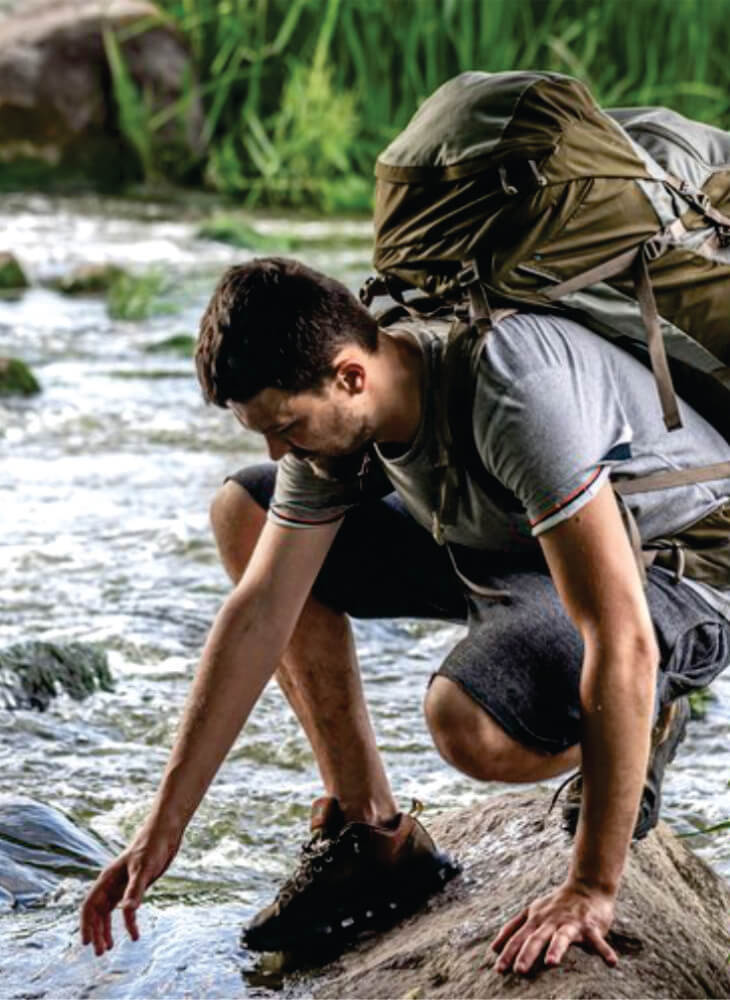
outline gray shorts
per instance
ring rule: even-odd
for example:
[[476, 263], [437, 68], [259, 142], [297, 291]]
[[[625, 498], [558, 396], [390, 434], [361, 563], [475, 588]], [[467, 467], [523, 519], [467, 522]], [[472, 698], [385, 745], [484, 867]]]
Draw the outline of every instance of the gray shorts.
[[[450, 652], [437, 673], [456, 683], [498, 722], [510, 737], [535, 750], [557, 754], [580, 740], [579, 683], [584, 649], [579, 633], [565, 612], [539, 551], [528, 557], [500, 556], [454, 547], [459, 567], [478, 583], [510, 593], [507, 600], [485, 598], [466, 590], [455, 574], [447, 554], [409, 514], [395, 493], [380, 500], [364, 503], [347, 514], [312, 590], [324, 604], [358, 618], [410, 617], [466, 621], [468, 633]], [[730, 662], [730, 624], [690, 588], [662, 570], [651, 568], [648, 573], [647, 599], [661, 654], [656, 707], [709, 684]], [[265, 510], [272, 496], [276, 470], [274, 462], [245, 468], [229, 478], [240, 483]]]

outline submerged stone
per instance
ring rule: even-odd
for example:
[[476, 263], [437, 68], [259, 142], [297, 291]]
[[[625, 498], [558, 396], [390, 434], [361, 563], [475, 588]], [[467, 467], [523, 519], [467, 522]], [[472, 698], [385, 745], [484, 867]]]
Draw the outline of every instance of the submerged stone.
[[545, 1000], [568, 997], [675, 998], [730, 997], [730, 932], [726, 921], [730, 905], [730, 887], [662, 823], [645, 839], [632, 845], [608, 941], [620, 957], [616, 968], [609, 968], [596, 953], [572, 946], [560, 965], [549, 969], [539, 962], [530, 976], [497, 973], [490, 944], [504, 923], [531, 902], [555, 888], [566, 878], [572, 846], [555, 812], [548, 815], [550, 796], [545, 790], [488, 797], [476, 806], [440, 816], [427, 826], [441, 848], [453, 854], [463, 864], [463, 874], [432, 899], [426, 908], [386, 933], [371, 937], [337, 958], [337, 964], [307, 984], [306, 995], [318, 998], [368, 998], [375, 997], [464, 998], [507, 997]]
[[105, 651], [96, 645], [85, 643], [56, 644], [51, 642], [31, 641], [13, 645], [0, 650], [0, 704], [9, 709], [28, 708], [45, 709], [53, 698], [63, 691], [78, 701], [97, 690], [113, 691], [113, 683]]
[[0, 796], [0, 895], [16, 904], [26, 905], [36, 903], [54, 887], [62, 878], [70, 876], [93, 877], [113, 858], [109, 849], [93, 835], [79, 827], [59, 809], [28, 798]]
[[0, 290], [20, 290], [28, 287], [29, 283], [25, 274], [17, 259], [12, 253], [6, 252], [0, 252]]
[[60, 278], [54, 284], [57, 289], [64, 294], [71, 295], [98, 294], [107, 292], [123, 273], [123, 269], [116, 265], [110, 264], [87, 264], [76, 268], [68, 274]]
[[18, 359], [10, 358], [0, 358], [0, 397], [16, 395], [28, 396], [41, 392], [41, 386], [28, 366]]

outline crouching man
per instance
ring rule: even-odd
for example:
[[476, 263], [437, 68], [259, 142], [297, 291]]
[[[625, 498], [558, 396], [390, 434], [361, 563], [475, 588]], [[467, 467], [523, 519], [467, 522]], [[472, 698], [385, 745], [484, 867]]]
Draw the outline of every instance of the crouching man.
[[[548, 964], [559, 963], [572, 942], [589, 944], [611, 965], [617, 957], [606, 940], [631, 836], [644, 836], [658, 821], [662, 775], [684, 733], [688, 716], [686, 694], [709, 683], [730, 659], [730, 568], [716, 561], [713, 579], [681, 577], [666, 559], [650, 567], [644, 587], [609, 477], [632, 478], [660, 471], [728, 461], [726, 441], [686, 404], [683, 430], [666, 434], [650, 372], [622, 350], [563, 317], [518, 314], [503, 320], [487, 337], [473, 394], [472, 430], [482, 472], [464, 469], [457, 513], [442, 547], [431, 537], [442, 338], [427, 322], [382, 328], [342, 285], [295, 262], [274, 257], [232, 268], [223, 276], [202, 319], [196, 362], [204, 397], [265, 438], [273, 462], [232, 474], [213, 502], [212, 519], [221, 559], [235, 586], [213, 622], [169, 761], [147, 819], [127, 849], [100, 875], [83, 906], [82, 936], [100, 955], [111, 946], [111, 911], [120, 903], [128, 931], [137, 939], [136, 913], [145, 891], [169, 866], [197, 806], [270, 677], [275, 673], [313, 748], [326, 794], [314, 804], [311, 839], [294, 873], [244, 932], [248, 947], [259, 950], [296, 949], [346, 916], [366, 922], [380, 905], [417, 905], [457, 871], [414, 817], [399, 812], [374, 737], [363, 695], [348, 616], [462, 619], [469, 628], [427, 687], [424, 710], [436, 747], [449, 763], [479, 781], [532, 782], [580, 769], [563, 806], [566, 825], [575, 833], [572, 861], [563, 884], [547, 897], [528, 901], [494, 941], [500, 971], [527, 972], [541, 955]], [[675, 538], [708, 519], [725, 531], [730, 523], [730, 465], [725, 479], [631, 495], [630, 508], [643, 540]]]

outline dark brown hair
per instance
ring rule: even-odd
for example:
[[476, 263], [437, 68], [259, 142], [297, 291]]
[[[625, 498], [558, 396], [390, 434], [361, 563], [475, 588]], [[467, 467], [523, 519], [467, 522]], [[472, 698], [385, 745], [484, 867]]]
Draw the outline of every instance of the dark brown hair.
[[272, 387], [291, 392], [315, 390], [332, 374], [332, 359], [343, 344], [356, 343], [371, 353], [377, 346], [377, 322], [365, 307], [340, 283], [294, 260], [282, 258], [260, 258], [228, 269], [220, 280], [202, 317], [195, 357], [198, 378], [206, 401], [225, 408], [228, 401], [246, 402], [266, 387]]

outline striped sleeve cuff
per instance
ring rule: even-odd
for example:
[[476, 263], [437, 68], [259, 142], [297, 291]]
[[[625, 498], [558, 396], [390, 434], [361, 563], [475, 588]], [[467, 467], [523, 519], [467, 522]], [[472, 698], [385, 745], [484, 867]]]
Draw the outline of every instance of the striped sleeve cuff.
[[572, 516], [598, 493], [609, 477], [611, 468], [601, 465], [593, 468], [584, 481], [562, 498], [530, 520], [530, 524], [533, 536], [538, 536], [553, 527]]
[[350, 508], [346, 506], [319, 510], [303, 507], [296, 507], [292, 505], [281, 505], [273, 503], [269, 508], [267, 518], [274, 523], [284, 527], [295, 528], [311, 528], [334, 523], [342, 519]]

